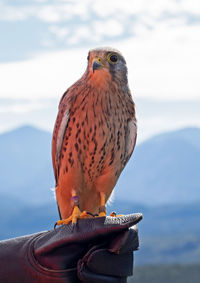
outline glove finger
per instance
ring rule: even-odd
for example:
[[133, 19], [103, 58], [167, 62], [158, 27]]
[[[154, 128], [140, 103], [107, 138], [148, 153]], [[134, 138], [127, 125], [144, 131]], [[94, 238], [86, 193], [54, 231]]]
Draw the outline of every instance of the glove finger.
[[104, 249], [100, 249], [102, 250], [97, 250], [92, 253], [88, 259], [87, 263], [86, 264], [89, 269], [94, 272], [97, 273], [115, 276], [128, 276], [132, 275], [133, 271], [133, 252], [131, 252], [124, 254], [120, 254], [118, 255], [110, 252]]
[[79, 279], [84, 283], [127, 283], [127, 278], [125, 277], [110, 276], [102, 274], [94, 273], [89, 270], [84, 264], [80, 270], [79, 269], [78, 275]]
[[139, 247], [138, 230], [136, 225], [134, 226], [128, 230], [120, 233], [113, 238], [110, 242], [108, 249], [111, 252], [119, 254], [128, 253], [126, 252], [137, 250]]

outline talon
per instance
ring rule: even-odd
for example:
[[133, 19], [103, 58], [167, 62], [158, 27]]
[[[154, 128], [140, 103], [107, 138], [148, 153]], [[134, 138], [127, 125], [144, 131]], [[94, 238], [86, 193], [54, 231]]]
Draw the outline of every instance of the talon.
[[79, 217], [79, 218], [83, 218], [88, 217], [88, 213], [85, 211], [83, 211]]
[[122, 214], [118, 214], [117, 216], [116, 212], [113, 212], [109, 215], [113, 217], [119, 217], [124, 215]]
[[68, 224], [72, 221], [72, 214], [70, 217], [66, 219], [58, 220], [54, 226], [54, 227], [59, 226], [65, 224], [67, 225]]
[[99, 215], [100, 217], [105, 216], [106, 216], [106, 209], [105, 205], [103, 205], [99, 207]]
[[113, 211], [110, 215], [110, 216], [115, 217], [116, 217], [116, 213], [114, 212]]
[[90, 217], [94, 217], [98, 216], [98, 214], [94, 214], [90, 212], [87, 211], [87, 213], [86, 211], [87, 215], [92, 216]]
[[106, 216], [106, 212], [100, 212], [98, 216], [101, 217]]
[[75, 206], [73, 210], [72, 215], [66, 219], [59, 220], [55, 223], [54, 228], [55, 230], [56, 226], [59, 226], [64, 224], [66, 225], [70, 223], [71, 221], [73, 226], [76, 226], [78, 219], [82, 219], [85, 218], [90, 217], [86, 211], [81, 212], [78, 206]]
[[80, 217], [81, 213], [81, 212], [78, 206], [75, 205], [73, 210], [71, 222], [74, 224], [78, 223], [77, 222], [77, 219]]
[[54, 230], [58, 224], [58, 226], [65, 224], [66, 225], [72, 222], [72, 231], [74, 228], [74, 226], [76, 226], [78, 219], [89, 217], [87, 212], [85, 211], [81, 212], [79, 208], [79, 200], [78, 196], [77, 196], [75, 191], [73, 190], [72, 192], [71, 203], [74, 208], [73, 209], [72, 215], [65, 219], [58, 220], [54, 226]]
[[74, 232], [76, 225], [75, 223], [72, 223], [72, 232]]

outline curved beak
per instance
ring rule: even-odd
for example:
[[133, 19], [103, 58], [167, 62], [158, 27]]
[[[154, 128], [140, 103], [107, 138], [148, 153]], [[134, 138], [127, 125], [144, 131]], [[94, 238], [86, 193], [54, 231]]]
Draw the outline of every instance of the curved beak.
[[102, 62], [102, 59], [98, 57], [99, 58], [94, 58], [92, 62], [92, 68], [94, 74], [94, 71], [99, 69], [103, 67], [104, 66]]

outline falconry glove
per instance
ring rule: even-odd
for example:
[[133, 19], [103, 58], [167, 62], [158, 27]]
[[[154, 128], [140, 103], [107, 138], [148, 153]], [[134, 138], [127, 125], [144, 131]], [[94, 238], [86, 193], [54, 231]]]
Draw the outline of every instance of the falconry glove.
[[15, 283], [49, 282], [47, 283], [59, 282], [76, 283], [80, 282], [89, 283], [114, 282], [116, 283], [127, 282], [127, 276], [132, 275], [133, 267], [133, 251], [138, 249], [139, 245], [138, 238], [138, 234], [136, 225], [142, 218], [142, 214], [132, 214], [118, 217], [101, 217], [84, 219], [80, 219], [76, 226], [71, 225], [63, 225], [53, 230], [48, 231], [8, 240], [0, 241], [0, 282], [8, 283], [10, 282]]

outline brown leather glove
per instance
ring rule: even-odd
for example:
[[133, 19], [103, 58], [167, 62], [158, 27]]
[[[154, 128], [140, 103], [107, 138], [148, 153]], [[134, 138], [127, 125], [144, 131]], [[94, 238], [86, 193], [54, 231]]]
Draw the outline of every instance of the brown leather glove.
[[129, 215], [116, 217], [102, 217], [96, 218], [80, 219], [72, 232], [72, 225], [64, 225], [54, 230], [8, 240], [0, 242], [0, 282], [24, 283], [39, 282], [64, 282], [71, 283], [80, 282], [91, 283], [114, 282], [116, 283], [127, 282], [127, 276], [132, 275], [133, 267], [133, 251], [138, 249], [138, 234], [136, 225], [142, 218], [142, 214], [133, 214]]

